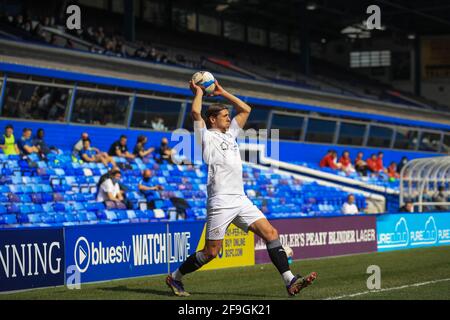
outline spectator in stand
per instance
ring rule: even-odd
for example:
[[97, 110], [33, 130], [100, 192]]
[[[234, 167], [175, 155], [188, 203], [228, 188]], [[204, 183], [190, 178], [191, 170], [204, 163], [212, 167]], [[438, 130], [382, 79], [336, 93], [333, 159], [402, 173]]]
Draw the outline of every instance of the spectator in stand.
[[45, 133], [44, 129], [40, 128], [41, 129], [38, 129], [36, 134], [33, 140], [32, 139], [33, 144], [39, 148], [41, 152], [45, 154], [46, 155], [51, 152], [51, 149], [57, 149], [54, 147], [49, 147], [45, 141], [44, 139]]
[[135, 51], [134, 55], [136, 58], [140, 58], [144, 59], [147, 58], [148, 54], [146, 49], [144, 48], [146, 47], [141, 46], [140, 48]]
[[124, 199], [121, 191], [119, 183], [121, 178], [121, 174], [119, 170], [113, 169], [109, 174], [103, 182], [102, 182], [98, 188], [97, 201], [100, 202], [110, 201], [119, 202], [123, 203]]
[[320, 162], [320, 167], [323, 168], [330, 168], [336, 170], [343, 168], [341, 163], [337, 163], [337, 155], [336, 151], [333, 150], [329, 150], [322, 160]]
[[378, 152], [377, 158], [376, 160], [376, 164], [377, 172], [384, 172], [385, 170], [383, 163], [384, 152]]
[[[447, 197], [445, 193], [445, 189], [442, 185], [438, 187], [438, 192], [434, 194], [432, 199], [434, 203], [435, 202], [448, 202]], [[436, 205], [435, 208], [439, 211], [448, 211], [448, 206], [444, 205]]]
[[397, 166], [395, 162], [393, 161], [392, 161], [387, 169], [387, 174], [390, 179], [396, 179], [400, 178], [400, 176], [397, 171]]
[[349, 153], [346, 149], [339, 160], [339, 162], [342, 166], [342, 170], [348, 174], [355, 172], [355, 169], [351, 163], [351, 161]]
[[9, 124], [10, 125], [6, 125], [4, 134], [0, 139], [0, 149], [2, 149], [4, 154], [7, 155], [17, 155], [21, 154], [19, 149], [13, 133], [13, 126]]
[[[76, 158], [79, 154], [80, 152], [83, 148], [83, 143], [84, 141], [89, 139], [89, 136], [87, 132], [83, 132], [81, 135], [81, 136], [80, 140], [77, 141], [73, 147], [72, 152], [72, 156]], [[73, 158], [72, 160], [74, 160]]]
[[163, 118], [159, 117], [155, 117], [151, 122], [152, 129], [162, 131], [167, 131], [167, 127], [165, 126]]
[[117, 165], [113, 158], [106, 153], [105, 152], [101, 152], [98, 148], [92, 147], [91, 148], [91, 143], [90, 139], [85, 139], [87, 140], [83, 140], [83, 147], [79, 154], [80, 159], [84, 161], [84, 162], [91, 163], [91, 162], [96, 163], [103, 163], [107, 168], [109, 164], [111, 162], [113, 170], [117, 168]]
[[171, 156], [175, 154], [175, 150], [169, 147], [168, 144], [168, 139], [164, 137], [165, 138], [162, 138], [160, 146], [158, 149], [159, 159], [160, 162], [166, 161], [172, 164], [174, 163]]
[[146, 136], [141, 135], [137, 137], [137, 142], [134, 148], [133, 153], [137, 158], [144, 158], [151, 154], [155, 149], [154, 147], [151, 147], [147, 149], [145, 149], [145, 144], [146, 144], [148, 140]]
[[414, 212], [413, 207], [413, 202], [409, 200], [407, 200], [403, 206], [399, 209], [399, 212], [407, 212], [411, 213]]
[[405, 156], [403, 156], [397, 166], [397, 170], [399, 171], [396, 171], [400, 174], [402, 169], [407, 162], [408, 162], [408, 158]]
[[25, 155], [27, 155], [35, 153], [40, 153], [39, 147], [34, 145], [32, 139], [31, 140], [32, 130], [28, 128], [24, 128], [22, 136], [17, 143], [20, 151]]
[[141, 193], [146, 197], [147, 201], [151, 201], [153, 196], [153, 191], [157, 191], [165, 189], [160, 185], [154, 185], [151, 183], [152, 171], [148, 169], [144, 170], [142, 179], [139, 183], [138, 188]]
[[351, 215], [356, 214], [360, 213], [359, 212], [358, 208], [355, 203], [355, 196], [351, 194], [347, 197], [347, 201], [343, 204], [342, 209], [342, 213], [345, 214]]
[[372, 154], [370, 158], [366, 161], [368, 169], [368, 171], [372, 172], [373, 174], [378, 173], [377, 156], [376, 154]]
[[355, 161], [355, 168], [356, 172], [360, 173], [362, 176], [366, 176], [367, 175], [368, 165], [367, 167], [367, 162], [363, 160], [363, 152], [358, 152]]
[[109, 156], [115, 156], [124, 158], [129, 159], [134, 159], [135, 155], [131, 154], [128, 150], [127, 143], [127, 138], [125, 135], [121, 135], [119, 139], [112, 144], [108, 152]]

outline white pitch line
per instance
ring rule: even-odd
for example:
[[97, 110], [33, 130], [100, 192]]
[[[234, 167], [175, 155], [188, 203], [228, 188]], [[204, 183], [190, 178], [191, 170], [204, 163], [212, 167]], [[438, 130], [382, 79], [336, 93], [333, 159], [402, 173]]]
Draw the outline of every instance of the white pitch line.
[[450, 277], [445, 279], [441, 279], [430, 281], [425, 282], [417, 283], [395, 287], [383, 289], [366, 291], [352, 294], [333, 297], [330, 297], [323, 300], [334, 300], [353, 297], [367, 294], [374, 293], [390, 291], [403, 289], [413, 287], [417, 287], [426, 285], [431, 284], [433, 284], [441, 282], [450, 281]]

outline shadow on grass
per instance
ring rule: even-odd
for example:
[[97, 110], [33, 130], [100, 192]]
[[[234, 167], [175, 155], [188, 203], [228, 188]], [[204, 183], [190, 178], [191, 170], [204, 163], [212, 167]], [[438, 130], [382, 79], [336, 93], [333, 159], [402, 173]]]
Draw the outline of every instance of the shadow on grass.
[[[104, 291], [123, 292], [135, 293], [144, 294], [150, 294], [157, 295], [163, 297], [173, 298], [174, 296], [170, 290], [161, 290], [148, 288], [144, 289], [136, 288], [129, 288], [125, 286], [117, 286], [115, 287], [103, 288], [99, 289]], [[217, 294], [222, 298], [225, 296], [236, 297], [259, 298], [280, 298], [280, 296], [262, 295], [255, 294], [233, 293], [226, 293], [218, 292]], [[206, 292], [190, 291], [192, 296], [199, 295], [210, 296], [214, 295], [210, 292]]]

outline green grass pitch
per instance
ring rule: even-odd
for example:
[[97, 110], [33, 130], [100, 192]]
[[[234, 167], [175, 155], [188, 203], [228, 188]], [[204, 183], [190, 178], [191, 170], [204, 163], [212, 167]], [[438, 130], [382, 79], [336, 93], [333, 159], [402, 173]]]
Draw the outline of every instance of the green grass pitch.
[[[65, 287], [50, 288], [7, 294], [0, 294], [0, 299], [152, 299], [196, 299], [244, 300], [281, 299], [325, 299], [329, 298], [354, 299], [445, 299], [450, 300], [450, 246], [426, 248], [398, 251], [296, 261], [291, 265], [294, 272], [308, 273], [312, 271], [318, 271], [318, 278], [314, 284], [303, 291], [296, 297], [288, 297], [281, 279], [274, 266], [270, 264], [205, 271], [199, 271], [185, 277], [184, 283], [187, 291], [191, 293], [191, 297], [181, 298], [174, 297], [164, 283], [165, 276], [154, 276], [81, 285], [81, 289], [70, 290]], [[366, 272], [369, 265], [378, 265], [381, 269], [381, 290], [368, 292], [366, 283], [369, 276]]]

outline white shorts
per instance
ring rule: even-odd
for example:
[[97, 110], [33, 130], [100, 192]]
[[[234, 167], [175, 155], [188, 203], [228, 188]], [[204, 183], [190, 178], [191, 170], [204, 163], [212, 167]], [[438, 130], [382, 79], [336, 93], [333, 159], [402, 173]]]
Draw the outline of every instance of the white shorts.
[[206, 240], [223, 240], [227, 229], [232, 222], [234, 224], [245, 232], [248, 232], [248, 227], [256, 221], [265, 217], [263, 213], [244, 195], [218, 195], [208, 199], [207, 210]]

